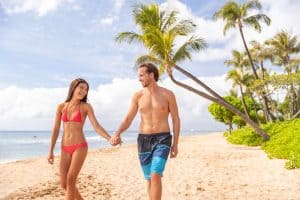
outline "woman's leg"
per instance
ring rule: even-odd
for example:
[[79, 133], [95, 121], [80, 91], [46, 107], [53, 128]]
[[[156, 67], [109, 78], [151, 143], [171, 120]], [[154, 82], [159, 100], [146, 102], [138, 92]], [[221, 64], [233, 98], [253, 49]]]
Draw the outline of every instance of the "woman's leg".
[[87, 153], [87, 147], [81, 147], [74, 151], [73, 155], [72, 153], [72, 158], [71, 162], [67, 175], [67, 199], [70, 200], [78, 199], [82, 199], [81, 195], [80, 194], [77, 190], [76, 187], [76, 183], [77, 177], [80, 171], [86, 157]]
[[71, 155], [70, 155], [66, 152], [63, 150], [61, 150], [60, 165], [60, 177], [61, 187], [66, 190], [67, 182], [67, 176], [68, 172], [71, 162]]

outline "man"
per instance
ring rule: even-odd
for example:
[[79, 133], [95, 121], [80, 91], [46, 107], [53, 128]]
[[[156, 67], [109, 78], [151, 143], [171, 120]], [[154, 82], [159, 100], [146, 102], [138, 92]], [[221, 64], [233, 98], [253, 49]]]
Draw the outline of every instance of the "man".
[[[138, 110], [140, 111], [141, 120], [139, 128], [138, 143], [138, 150], [140, 162], [145, 178], [147, 181], [147, 189], [150, 200], [160, 200], [162, 195], [162, 186], [161, 179], [169, 153], [170, 153], [170, 158], [176, 158], [178, 151], [178, 143], [180, 127], [180, 121], [178, 113], [178, 110], [174, 94], [169, 90], [162, 87], [158, 86], [157, 82], [159, 77], [159, 73], [155, 65], [150, 63], [146, 63], [139, 66], [138, 72], [139, 80], [144, 88], [134, 94], [128, 113], [118, 129], [112, 139], [111, 138], [112, 143], [118, 143], [121, 141], [120, 134], [128, 129], [132, 122]], [[170, 129], [168, 119], [169, 113], [171, 116], [173, 127], [173, 142], [170, 133]]]

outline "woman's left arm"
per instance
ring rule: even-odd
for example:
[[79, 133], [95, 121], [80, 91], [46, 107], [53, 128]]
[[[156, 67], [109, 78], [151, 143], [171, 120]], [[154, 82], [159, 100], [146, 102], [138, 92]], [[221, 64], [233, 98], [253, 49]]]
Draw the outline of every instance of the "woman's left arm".
[[94, 111], [91, 105], [87, 103], [86, 106], [87, 111], [87, 115], [95, 131], [103, 137], [108, 141], [109, 141], [111, 137], [105, 129], [100, 125], [95, 116]]

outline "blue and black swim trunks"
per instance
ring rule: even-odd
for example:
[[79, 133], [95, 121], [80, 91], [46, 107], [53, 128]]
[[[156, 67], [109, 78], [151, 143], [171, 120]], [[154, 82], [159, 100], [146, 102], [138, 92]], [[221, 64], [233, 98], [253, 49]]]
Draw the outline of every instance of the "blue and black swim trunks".
[[161, 132], [163, 133], [147, 134], [139, 134], [138, 137], [137, 141], [138, 145], [138, 151], [140, 163], [146, 180], [150, 180], [151, 174], [154, 173], [158, 174], [162, 176], [165, 166], [170, 150], [172, 141], [172, 137], [170, 133], [168, 132]]

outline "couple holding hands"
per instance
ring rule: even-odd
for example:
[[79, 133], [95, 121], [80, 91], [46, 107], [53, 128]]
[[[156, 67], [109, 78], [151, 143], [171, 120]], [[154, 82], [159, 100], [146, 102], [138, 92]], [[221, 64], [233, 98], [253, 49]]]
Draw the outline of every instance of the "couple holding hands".
[[[51, 141], [48, 162], [53, 165], [54, 159], [54, 149], [60, 130], [61, 123], [63, 123], [63, 134], [61, 143], [60, 174], [61, 187], [66, 190], [66, 200], [83, 199], [76, 187], [76, 181], [87, 154], [88, 146], [83, 131], [83, 126], [86, 119], [88, 117], [95, 131], [110, 142], [111, 145], [117, 145], [122, 143], [121, 137], [121, 133], [129, 128], [138, 111], [140, 112], [141, 119], [139, 127], [139, 132], [137, 140], [138, 151], [138, 155], [144, 177], [147, 181], [147, 191], [150, 200], [156, 200], [161, 199], [162, 193], [162, 186], [161, 179], [169, 153], [171, 158], [176, 157], [178, 152], [178, 143], [180, 127], [180, 122], [176, 100], [174, 95], [171, 91], [159, 86], [157, 83], [159, 76], [158, 68], [151, 63], [144, 63], [138, 67], [138, 76], [143, 88], [135, 93], [133, 97], [127, 114], [119, 127], [112, 137], [107, 132], [98, 122], [96, 118], [92, 106], [87, 101], [87, 97], [89, 89], [89, 84], [83, 79], [78, 78], [72, 81], [69, 88], [67, 99], [57, 107]], [[171, 136], [168, 120], [170, 114], [172, 122], [173, 134]]]

